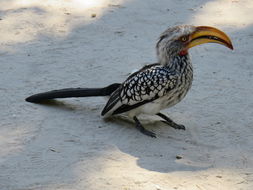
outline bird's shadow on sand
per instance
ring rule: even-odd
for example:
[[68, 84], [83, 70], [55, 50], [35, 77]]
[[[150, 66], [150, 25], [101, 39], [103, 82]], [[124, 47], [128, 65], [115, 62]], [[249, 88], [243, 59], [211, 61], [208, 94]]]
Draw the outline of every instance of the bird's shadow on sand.
[[58, 108], [62, 109], [71, 110], [72, 110], [76, 107], [72, 104], [70, 104], [66, 102], [59, 100], [54, 99], [50, 100], [44, 100], [40, 102], [34, 104], [37, 104], [43, 106]]
[[45, 107], [55, 109], [67, 111], [74, 112], [72, 111], [82, 110], [86, 110], [90, 109], [86, 106], [82, 106], [81, 104], [73, 103], [66, 101], [54, 99], [50, 100], [44, 100], [40, 102], [36, 103], [35, 104]]
[[148, 117], [142, 118], [141, 122], [145, 128], [157, 134], [157, 138], [153, 138], [145, 135], [141, 133], [134, 127], [135, 123], [130, 119], [126, 117], [122, 116], [115, 116], [115, 117], [104, 119], [104, 121], [116, 127], [122, 127], [126, 129], [119, 135], [123, 135], [121, 140], [111, 138], [111, 141], [123, 152], [133, 156], [137, 158], [137, 165], [148, 170], [153, 171], [164, 173], [179, 171], [194, 171], [205, 170], [213, 166], [209, 162], [204, 160], [200, 162], [199, 155], [192, 155], [191, 150], [202, 148], [211, 150], [217, 148], [206, 144], [199, 144], [192, 136], [189, 128], [187, 126], [185, 130], [177, 130], [171, 127], [164, 123], [157, 117]]
[[[157, 134], [157, 138], [153, 138], [145, 135], [140, 132], [135, 128], [135, 124], [133, 120], [123, 115], [115, 116], [101, 119], [101, 124], [107, 126], [107, 130], [104, 131], [102, 135], [109, 137], [105, 143], [114, 145], [121, 151], [137, 158], [137, 165], [142, 168], [152, 171], [155, 171], [165, 173], [177, 171], [195, 171], [208, 169], [211, 165], [206, 162], [198, 162], [193, 159], [196, 155], [192, 156], [186, 155], [190, 152], [189, 149], [193, 149], [199, 146], [192, 137], [190, 130], [186, 125], [186, 130], [176, 130], [161, 121], [160, 117], [140, 117], [141, 122], [145, 128]], [[48, 100], [40, 103], [41, 106], [45, 106], [53, 108], [72, 112], [78, 110], [83, 110], [80, 112], [84, 113], [90, 111], [85, 105], [68, 103], [67, 101], [55, 100]], [[207, 145], [202, 145], [209, 149], [214, 147]], [[97, 110], [93, 111], [97, 113]]]

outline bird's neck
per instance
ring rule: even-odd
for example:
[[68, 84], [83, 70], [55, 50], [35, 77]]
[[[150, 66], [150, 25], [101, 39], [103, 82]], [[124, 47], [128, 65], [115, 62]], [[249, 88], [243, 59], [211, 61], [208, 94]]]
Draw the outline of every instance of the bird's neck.
[[166, 61], [166, 62], [162, 64], [162, 65], [170, 70], [175, 70], [180, 72], [181, 71], [186, 67], [191, 66], [191, 62], [189, 54], [188, 53], [183, 55], [178, 55], [174, 56], [167, 60]]

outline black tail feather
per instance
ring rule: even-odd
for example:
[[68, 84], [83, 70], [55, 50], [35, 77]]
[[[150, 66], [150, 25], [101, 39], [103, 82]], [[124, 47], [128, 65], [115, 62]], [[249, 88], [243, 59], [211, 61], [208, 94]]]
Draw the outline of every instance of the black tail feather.
[[115, 83], [103, 88], [69, 88], [57, 90], [50, 91], [33, 95], [28, 97], [24, 100], [28, 101], [26, 102], [39, 103], [43, 101], [57, 98], [61, 98], [80, 97], [101, 96], [108, 96], [112, 94], [121, 84], [119, 83]]

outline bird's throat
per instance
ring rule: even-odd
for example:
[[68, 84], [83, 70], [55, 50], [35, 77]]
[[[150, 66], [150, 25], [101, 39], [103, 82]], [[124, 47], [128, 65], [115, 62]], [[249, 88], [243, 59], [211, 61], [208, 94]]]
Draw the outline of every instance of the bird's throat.
[[179, 52], [180, 57], [181, 56], [185, 56], [184, 55], [188, 54], [188, 50], [183, 50]]

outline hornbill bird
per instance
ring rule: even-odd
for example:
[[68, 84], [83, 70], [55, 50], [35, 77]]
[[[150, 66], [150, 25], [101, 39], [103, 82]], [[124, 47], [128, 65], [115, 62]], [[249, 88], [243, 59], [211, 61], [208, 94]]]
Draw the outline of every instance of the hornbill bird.
[[26, 98], [26, 101], [34, 103], [41, 103], [45, 100], [57, 98], [79, 97], [100, 96], [110, 96], [107, 103], [102, 111], [102, 116], [110, 116], [125, 113], [135, 121], [136, 128], [142, 133], [151, 137], [156, 137], [156, 134], [144, 128], [137, 117], [141, 114], [156, 115], [162, 118], [165, 123], [176, 129], [185, 129], [185, 127], [174, 122], [168, 117], [159, 111], [170, 107], [181, 101], [185, 96], [191, 87], [193, 78], [193, 72], [191, 60], [188, 51], [191, 47], [206, 43], [216, 43], [221, 44], [233, 50], [233, 47], [231, 41], [225, 33], [218, 29], [213, 27], [207, 26], [180, 25], [169, 28], [161, 34], [156, 45], [156, 51], [158, 59], [158, 63], [147, 65], [145, 66], [138, 71], [132, 74], [122, 83], [115, 83], [103, 88], [72, 88], [57, 90], [36, 94]]

